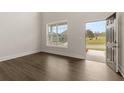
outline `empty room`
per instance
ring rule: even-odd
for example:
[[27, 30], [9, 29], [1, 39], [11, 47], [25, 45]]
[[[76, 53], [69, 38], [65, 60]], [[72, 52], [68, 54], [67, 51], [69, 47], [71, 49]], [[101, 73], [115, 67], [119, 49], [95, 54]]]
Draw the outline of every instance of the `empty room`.
[[123, 81], [124, 79], [124, 40], [123, 42], [124, 36], [124, 12], [115, 12], [0, 12], [0, 81]]

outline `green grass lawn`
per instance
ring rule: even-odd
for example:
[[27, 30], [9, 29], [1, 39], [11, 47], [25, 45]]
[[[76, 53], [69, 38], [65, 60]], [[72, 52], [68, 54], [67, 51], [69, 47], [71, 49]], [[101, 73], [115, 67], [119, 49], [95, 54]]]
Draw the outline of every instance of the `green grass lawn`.
[[[86, 44], [89, 45], [105, 45], [106, 41], [106, 37], [98, 37], [97, 41], [94, 37], [91, 41], [89, 38], [86, 38]], [[97, 48], [91, 47], [93, 48], [86, 48], [89, 49], [94, 50], [105, 51], [107, 49], [103, 48]]]
[[94, 37], [91, 41], [89, 38], [86, 38], [86, 44], [91, 45], [96, 45], [101, 44], [99, 45], [105, 44], [106, 40], [105, 38], [107, 37], [98, 37], [97, 41]]

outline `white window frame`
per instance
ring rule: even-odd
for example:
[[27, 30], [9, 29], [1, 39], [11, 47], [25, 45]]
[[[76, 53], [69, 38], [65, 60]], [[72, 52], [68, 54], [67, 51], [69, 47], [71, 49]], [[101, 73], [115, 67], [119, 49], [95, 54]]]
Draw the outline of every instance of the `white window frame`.
[[[50, 45], [48, 42], [48, 34], [49, 26], [51, 25], [55, 25], [63, 23], [67, 23], [67, 27], [68, 25], [68, 24], [67, 20], [63, 20], [59, 21], [56, 21], [46, 24], [46, 45], [49, 47], [55, 47], [64, 48], [68, 48], [68, 45], [68, 44], [67, 45], [67, 46], [63, 46], [55, 45]], [[68, 31], [67, 29], [67, 38], [68, 38]], [[68, 42], [68, 40], [69, 39], [67, 39], [67, 44]]]

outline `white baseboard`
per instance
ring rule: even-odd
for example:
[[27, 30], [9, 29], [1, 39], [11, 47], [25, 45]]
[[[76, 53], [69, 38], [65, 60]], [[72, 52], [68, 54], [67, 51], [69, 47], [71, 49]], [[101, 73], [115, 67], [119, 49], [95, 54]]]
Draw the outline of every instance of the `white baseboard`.
[[56, 51], [48, 50], [50, 51], [46, 50], [41, 50], [43, 51], [39, 50], [31, 50], [33, 51], [28, 51], [21, 53], [10, 55], [11, 56], [0, 57], [0, 62], [12, 59], [24, 56], [36, 53], [41, 52], [45, 52], [59, 55], [71, 57], [75, 58], [84, 59], [85, 59], [82, 55], [74, 54], [70, 53], [72, 54], [69, 54], [65, 52]]
[[119, 71], [123, 77], [124, 79], [124, 68], [123, 67], [119, 65]]
[[42, 49], [42, 53], [43, 52], [54, 54], [65, 56], [70, 57], [81, 59], [85, 59], [85, 57], [81, 55], [73, 53], [69, 53], [65, 52], [57, 51], [50, 50]]
[[12, 55], [3, 57], [0, 58], [0, 62], [12, 59], [24, 56], [36, 53], [41, 52], [38, 50], [34, 50], [30, 51], [27, 51], [25, 52]]

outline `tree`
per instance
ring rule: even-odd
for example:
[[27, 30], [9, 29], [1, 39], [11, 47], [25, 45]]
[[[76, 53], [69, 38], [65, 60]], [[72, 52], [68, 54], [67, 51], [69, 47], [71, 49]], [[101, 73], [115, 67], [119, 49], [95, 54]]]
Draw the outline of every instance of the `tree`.
[[95, 32], [94, 35], [94, 36], [97, 41], [99, 34], [99, 32]]
[[87, 30], [87, 37], [91, 39], [89, 40], [91, 40], [95, 37], [93, 32], [91, 30]]
[[65, 31], [60, 34], [59, 35], [59, 41], [63, 42], [63, 43], [67, 42], [67, 31]]

